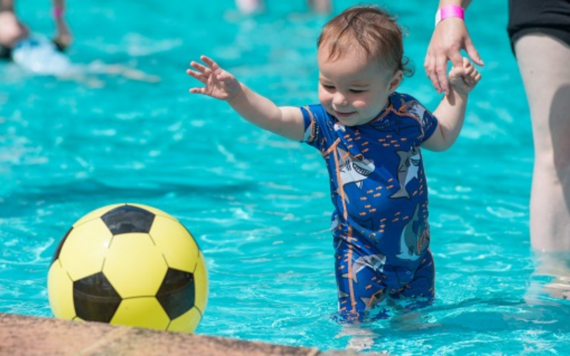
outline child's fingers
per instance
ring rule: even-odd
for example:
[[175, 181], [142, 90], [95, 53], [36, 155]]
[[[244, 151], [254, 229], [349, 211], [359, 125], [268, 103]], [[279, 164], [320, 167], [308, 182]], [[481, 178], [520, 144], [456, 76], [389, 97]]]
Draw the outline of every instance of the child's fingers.
[[191, 93], [196, 94], [205, 94], [207, 93], [205, 88], [192, 88], [188, 91]]
[[468, 75], [468, 79], [469, 78], [472, 80], [478, 76], [480, 76], [480, 73], [476, 70], [471, 71]]
[[192, 76], [196, 78], [199, 77], [205, 77], [205, 75], [203, 74], [190, 69], [187, 69], [186, 72], [187, 74]]
[[192, 61], [191, 63], [190, 61], [190, 66], [194, 68], [204, 74], [209, 74], [211, 71], [211, 69], [201, 64], [194, 61]]
[[461, 67], [452, 67], [452, 68], [449, 73], [449, 78], [456, 77], [464, 77], [466, 72], [465, 68]]
[[189, 75], [201, 82], [205, 84], [206, 84], [207, 80], [208, 80], [207, 76], [189, 69], [185, 72]]
[[470, 86], [470, 87], [474, 87], [480, 80], [481, 78], [481, 74], [477, 73], [473, 76], [467, 77], [466, 80], [466, 84]]
[[200, 58], [203, 62], [207, 64], [213, 71], [215, 71], [220, 68], [217, 63], [208, 57], [203, 55]]

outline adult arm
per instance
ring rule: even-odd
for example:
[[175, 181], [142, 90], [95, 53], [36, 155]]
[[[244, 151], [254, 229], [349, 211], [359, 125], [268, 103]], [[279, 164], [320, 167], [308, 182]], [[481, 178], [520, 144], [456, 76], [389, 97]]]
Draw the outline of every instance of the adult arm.
[[[447, 63], [449, 59], [455, 67], [462, 66], [463, 61], [460, 51], [464, 49], [472, 61], [480, 66], [485, 65], [470, 38], [465, 22], [461, 19], [455, 17], [451, 17], [439, 22], [435, 29], [430, 42], [424, 64], [425, 71], [436, 90], [440, 93], [443, 91], [448, 96], [450, 92], [449, 83], [447, 76]], [[440, 0], [438, 9], [450, 5], [456, 5], [467, 9], [472, 0]]]

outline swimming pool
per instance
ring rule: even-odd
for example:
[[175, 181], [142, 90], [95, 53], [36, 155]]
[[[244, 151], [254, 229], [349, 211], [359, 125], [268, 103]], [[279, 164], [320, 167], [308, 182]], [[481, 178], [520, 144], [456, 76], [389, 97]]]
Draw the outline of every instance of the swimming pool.
[[[186, 93], [193, 80], [184, 74], [188, 62], [202, 54], [209, 54], [251, 87], [283, 104], [301, 105], [316, 102], [315, 41], [325, 19], [307, 14], [302, 0], [273, 3], [265, 16], [241, 18], [228, 0], [205, 8], [197, 0], [162, 2], [151, 0], [141, 3], [122, 1], [70, 4], [68, 16], [77, 41], [69, 53], [74, 63], [120, 64], [162, 77], [160, 83], [152, 84], [110, 75], [91, 75], [79, 81], [27, 76], [12, 65], [0, 63], [0, 241], [0, 312], [50, 316], [45, 278], [56, 244], [74, 221], [92, 209], [116, 202], [134, 202], [155, 206], [177, 217], [194, 233], [207, 259], [211, 287], [208, 308], [197, 333], [329, 349], [345, 348], [351, 337], [329, 318], [337, 310], [331, 239], [328, 229], [331, 209], [326, 171], [321, 157], [314, 149], [268, 134], [236, 117], [224, 103]], [[506, 3], [494, 12], [495, 0], [480, 0], [467, 12], [472, 37], [486, 63], [481, 84], [472, 94], [465, 128], [454, 148], [444, 153], [424, 152], [431, 197], [432, 250], [437, 263], [437, 302], [408, 320], [404, 317], [363, 326], [361, 332], [373, 334], [373, 350], [408, 355], [433, 354], [459, 355], [480, 354], [563, 354], [570, 346], [570, 304], [533, 291], [551, 279], [535, 272], [537, 263], [530, 249], [528, 231], [528, 205], [533, 153], [529, 117], [522, 84], [506, 35]], [[389, 7], [409, 30], [405, 51], [416, 65], [416, 76], [405, 80], [401, 90], [415, 96], [432, 109], [440, 101], [423, 73], [422, 63], [433, 25], [432, 10], [416, 0]], [[23, 18], [38, 32], [51, 33], [49, 1], [29, 0], [20, 10]], [[345, 0], [334, 2], [338, 10], [358, 2]]]

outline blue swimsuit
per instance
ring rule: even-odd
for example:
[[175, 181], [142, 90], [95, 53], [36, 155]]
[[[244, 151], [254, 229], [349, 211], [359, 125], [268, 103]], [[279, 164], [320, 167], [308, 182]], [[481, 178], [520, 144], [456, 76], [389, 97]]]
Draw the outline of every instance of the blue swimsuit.
[[325, 159], [330, 177], [331, 200], [334, 206], [331, 230], [334, 238], [336, 275], [339, 297], [339, 312], [345, 319], [360, 320], [388, 297], [393, 299], [422, 297], [430, 301], [434, 296], [434, 268], [432, 256], [429, 250], [430, 233], [428, 222], [428, 191], [420, 148], [421, 144], [431, 136], [437, 127], [437, 119], [410, 95], [395, 93], [389, 97], [389, 105], [377, 117], [367, 124], [350, 127], [342, 125], [335, 117], [327, 113], [322, 105], [312, 105], [301, 108], [304, 117], [305, 133], [303, 141], [318, 149]]

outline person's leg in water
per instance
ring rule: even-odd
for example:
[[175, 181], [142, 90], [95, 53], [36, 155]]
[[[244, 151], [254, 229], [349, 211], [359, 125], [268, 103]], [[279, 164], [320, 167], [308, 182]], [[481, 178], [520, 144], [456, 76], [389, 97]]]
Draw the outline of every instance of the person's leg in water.
[[532, 248], [540, 252], [570, 251], [570, 45], [548, 35], [537, 33], [523, 36], [515, 44], [515, 50], [529, 104], [532, 121], [535, 155], [530, 208], [530, 227]]

